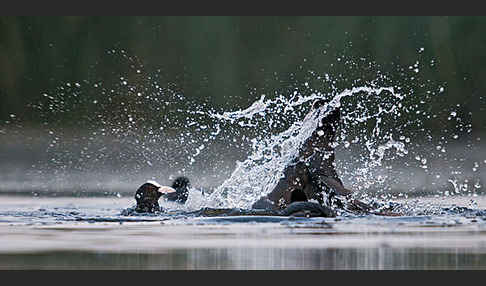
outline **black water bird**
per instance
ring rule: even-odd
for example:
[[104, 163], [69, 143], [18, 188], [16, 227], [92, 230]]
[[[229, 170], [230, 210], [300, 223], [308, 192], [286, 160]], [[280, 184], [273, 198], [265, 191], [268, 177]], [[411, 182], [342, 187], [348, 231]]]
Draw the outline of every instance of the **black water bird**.
[[166, 195], [177, 192], [174, 188], [166, 186], [161, 185], [155, 181], [148, 181], [139, 187], [135, 194], [136, 203], [137, 203], [135, 210], [136, 212], [145, 213], [152, 213], [157, 212], [161, 210], [158, 201], [162, 195]]
[[135, 198], [137, 203], [135, 211], [141, 213], [152, 213], [161, 211], [161, 208], [159, 204], [159, 199], [163, 196], [167, 201], [171, 201], [183, 204], [187, 201], [190, 187], [190, 182], [188, 178], [182, 176], [175, 179], [171, 186], [163, 186], [155, 181], [148, 181], [138, 188], [135, 194]]
[[[335, 169], [334, 164], [335, 157], [333, 144], [336, 136], [340, 121], [341, 115], [339, 107], [332, 107], [323, 100], [317, 100], [313, 105], [312, 109], [304, 120], [308, 120], [311, 117], [320, 116], [323, 111], [327, 113], [318, 123], [318, 125], [311, 135], [302, 145], [296, 158], [286, 166], [283, 172], [283, 176], [277, 183], [274, 189], [267, 195], [258, 200], [252, 207], [256, 209], [263, 208], [284, 209], [294, 202], [303, 202], [314, 200], [323, 205], [330, 205], [332, 204], [328, 201], [336, 196], [347, 196], [352, 192], [345, 188]], [[327, 109], [322, 107], [327, 105]]]

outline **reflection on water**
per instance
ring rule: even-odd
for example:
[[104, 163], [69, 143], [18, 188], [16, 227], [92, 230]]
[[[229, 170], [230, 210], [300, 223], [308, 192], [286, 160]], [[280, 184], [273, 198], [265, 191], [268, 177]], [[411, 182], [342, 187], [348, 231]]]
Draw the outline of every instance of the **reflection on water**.
[[291, 249], [271, 248], [218, 248], [214, 249], [170, 249], [165, 252], [151, 253], [114, 253], [92, 252], [48, 252], [21, 254], [0, 254], [0, 269], [324, 269], [331, 270], [346, 269], [486, 269], [486, 253], [477, 253], [458, 248], [444, 249], [427, 249], [413, 248], [409, 249], [393, 248], [377, 248], [361, 249], [357, 248], [329, 249], [295, 248]]

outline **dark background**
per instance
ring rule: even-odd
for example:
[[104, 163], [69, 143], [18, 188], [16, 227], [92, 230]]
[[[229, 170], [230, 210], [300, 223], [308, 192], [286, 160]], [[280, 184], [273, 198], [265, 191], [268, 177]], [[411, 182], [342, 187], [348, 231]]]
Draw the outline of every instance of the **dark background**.
[[[108, 52], [113, 49], [126, 51], [138, 65], [143, 67], [143, 72], [158, 74], [157, 82], [162, 86], [170, 86], [194, 101], [204, 101], [215, 107], [236, 108], [246, 107], [259, 97], [261, 93], [281, 90], [305, 81], [309, 71], [339, 73], [348, 78], [366, 77], [361, 70], [352, 75], [350, 70], [340, 70], [337, 58], [352, 59], [364, 58], [381, 66], [381, 70], [393, 76], [398, 73], [397, 66], [408, 67], [420, 61], [420, 78], [446, 87], [441, 100], [431, 102], [431, 111], [438, 114], [444, 108], [455, 106], [463, 120], [472, 124], [473, 133], [482, 133], [485, 116], [483, 94], [486, 88], [486, 52], [485, 17], [242, 17], [45, 17], [0, 17], [0, 126], [12, 121], [11, 113], [25, 125], [35, 126], [42, 123], [30, 105], [39, 100], [43, 93], [55, 93], [55, 88], [68, 82], [101, 81], [107, 86], [114, 85], [122, 74], [127, 79], [136, 74], [134, 67]], [[77, 118], [71, 114], [62, 121], [66, 124]], [[425, 127], [433, 128], [435, 123], [431, 120]], [[350, 82], [343, 84], [342, 88], [353, 87]], [[324, 85], [320, 90], [327, 91]]]

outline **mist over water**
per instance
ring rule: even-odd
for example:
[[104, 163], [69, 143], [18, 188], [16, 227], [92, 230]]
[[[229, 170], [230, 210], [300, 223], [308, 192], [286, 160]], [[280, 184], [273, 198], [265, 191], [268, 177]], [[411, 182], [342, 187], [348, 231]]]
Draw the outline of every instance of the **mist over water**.
[[[11, 125], [18, 123], [18, 128], [2, 129], [0, 136], [11, 138], [17, 136], [36, 153], [41, 153], [33, 163], [21, 165], [17, 170], [3, 166], [7, 171], [2, 179], [2, 190], [43, 192], [68, 190], [78, 192], [94, 191], [131, 194], [146, 180], [153, 179], [168, 185], [177, 175], [189, 176], [193, 186], [186, 208], [194, 209], [206, 206], [247, 208], [261, 196], [272, 190], [281, 175], [283, 169], [297, 154], [299, 147], [310, 135], [326, 112], [336, 106], [342, 110], [341, 124], [336, 137], [336, 168], [346, 187], [356, 191], [355, 196], [361, 199], [385, 199], [406, 197], [417, 191], [439, 196], [462, 195], [474, 196], [481, 192], [486, 158], [479, 138], [471, 137], [471, 124], [456, 111], [457, 106], [449, 106], [437, 114], [431, 113], [429, 105], [440, 99], [446, 87], [443, 83], [434, 83], [420, 77], [420, 70], [431, 63], [417, 61], [407, 67], [394, 66], [400, 77], [392, 76], [377, 64], [362, 58], [358, 59], [339, 57], [335, 64], [343, 70], [354, 71], [350, 77], [334, 72], [306, 70], [307, 81], [285, 83], [285, 89], [259, 95], [248, 91], [256, 100], [244, 108], [214, 107], [209, 99], [195, 100], [175, 85], [160, 86], [157, 81], [162, 75], [160, 70], [146, 71], [140, 60], [123, 50], [110, 50], [106, 55], [126, 62], [133, 70], [129, 75], [114, 74], [117, 84], [106, 86], [104, 78], [81, 79], [77, 82], [66, 82], [55, 90], [43, 92], [38, 101], [32, 103], [32, 110], [44, 124], [34, 135], [21, 125], [21, 115], [13, 115]], [[312, 103], [319, 98], [330, 102], [317, 112], [309, 113]], [[436, 121], [440, 132], [424, 127], [427, 121]], [[444, 119], [455, 124], [453, 129], [441, 128]]]

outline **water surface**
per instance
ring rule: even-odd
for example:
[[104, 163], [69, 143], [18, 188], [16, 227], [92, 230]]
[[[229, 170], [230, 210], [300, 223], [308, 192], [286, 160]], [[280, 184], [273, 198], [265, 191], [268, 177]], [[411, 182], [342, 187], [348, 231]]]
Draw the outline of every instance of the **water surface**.
[[359, 216], [343, 216], [335, 218], [249, 217], [192, 217], [161, 215], [157, 216], [122, 216], [120, 211], [134, 204], [132, 197], [95, 197], [91, 198], [2, 196], [0, 203], [0, 268], [5, 269], [486, 269], [486, 218], [483, 211], [486, 207], [486, 197], [475, 197], [474, 208], [461, 211], [452, 211], [453, 206], [467, 206], [471, 197], [421, 198], [422, 203], [448, 210], [442, 213], [399, 217]]

